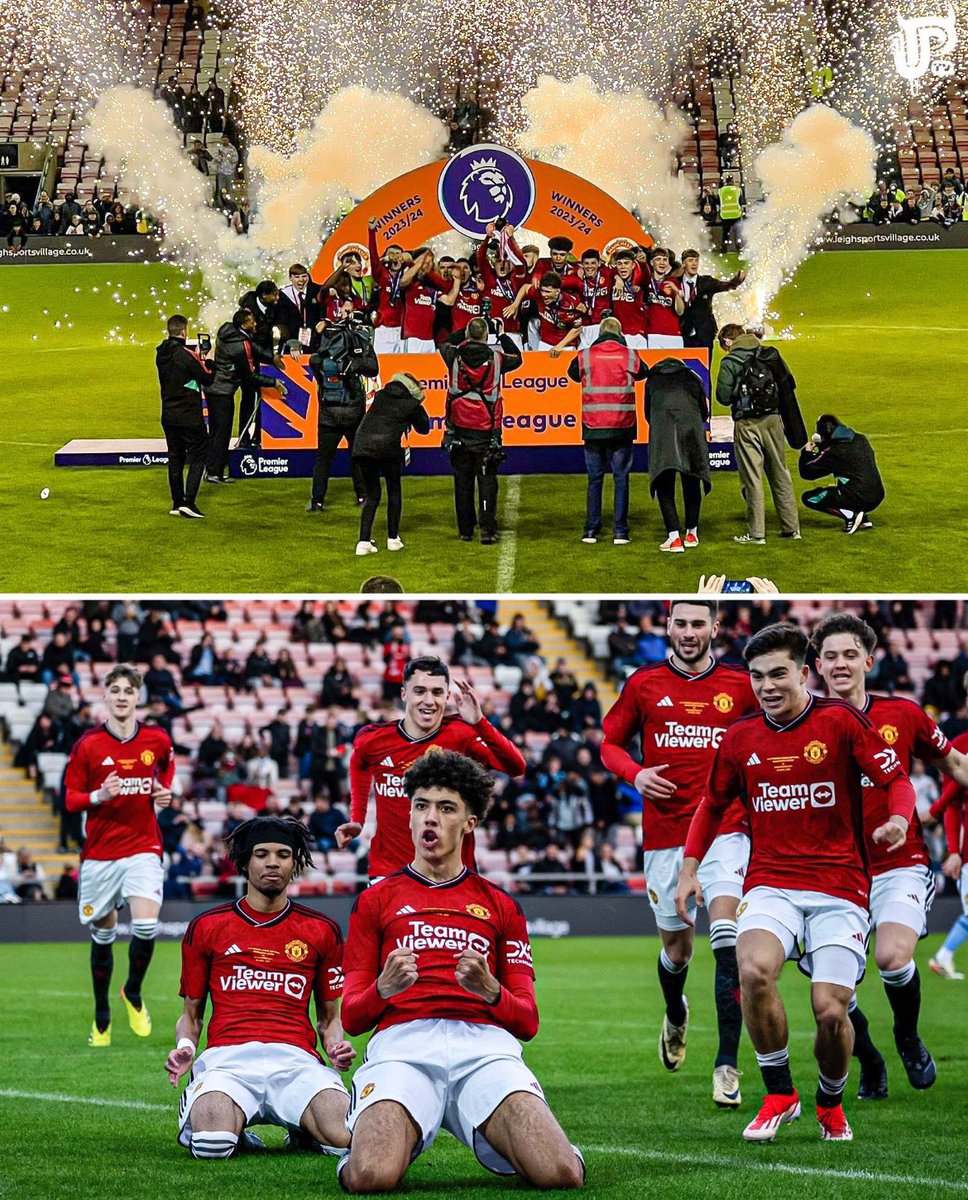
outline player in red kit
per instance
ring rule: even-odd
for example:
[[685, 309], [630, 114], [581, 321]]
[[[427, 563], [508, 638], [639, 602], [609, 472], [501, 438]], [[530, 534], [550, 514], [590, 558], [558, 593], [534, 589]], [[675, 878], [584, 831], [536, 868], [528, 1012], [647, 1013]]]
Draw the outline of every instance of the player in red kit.
[[488, 256], [488, 242], [481, 242], [476, 253], [476, 261], [483, 285], [483, 297], [490, 305], [490, 314], [491, 318], [502, 322], [504, 331], [512, 340], [520, 351], [523, 347], [519, 321], [516, 315], [507, 313], [508, 307], [513, 303], [518, 290], [513, 279], [514, 267], [510, 260], [498, 258], [492, 266]]
[[88, 1041], [93, 1048], [111, 1045], [111, 1016], [109, 998], [118, 908], [127, 903], [132, 911], [128, 977], [121, 992], [132, 1030], [140, 1037], [150, 1036], [151, 1020], [140, 991], [153, 952], [163, 891], [162, 840], [154, 808], [169, 806], [175, 767], [171, 739], [157, 726], [143, 726], [135, 718], [142, 675], [129, 663], [112, 667], [105, 678], [105, 700], [109, 715], [105, 723], [86, 732], [73, 747], [65, 772], [67, 811], [84, 813], [85, 835], [78, 883], [78, 903], [81, 923], [91, 928], [91, 962], [95, 1015]]
[[[943, 819], [948, 851], [941, 870], [945, 876], [957, 880], [963, 910], [951, 928], [944, 942], [929, 962], [932, 970], [942, 978], [957, 981], [965, 979], [964, 973], [956, 970], [953, 956], [958, 947], [968, 939], [968, 791], [950, 779], [944, 786], [940, 797], [931, 807], [931, 816], [936, 819]], [[957, 735], [952, 746], [961, 753], [968, 753], [968, 732]]]
[[[252, 1124], [271, 1123], [288, 1128], [287, 1146], [337, 1154], [349, 1144], [345, 1121], [350, 1097], [336, 1070], [325, 1066], [317, 1050], [317, 1033], [333, 1067], [346, 1071], [356, 1054], [344, 1037], [338, 1013], [342, 982], [342, 934], [337, 924], [319, 911], [291, 902], [286, 893], [291, 880], [312, 863], [312, 839], [303, 823], [289, 818], [256, 817], [239, 825], [225, 840], [234, 865], [247, 882], [245, 897], [207, 910], [190, 923], [183, 940], [180, 994], [185, 1001], [175, 1029], [176, 1044], [164, 1064], [173, 1087], [190, 1068], [192, 1074], [179, 1102], [179, 1142], [197, 1158], [226, 1158], [243, 1145], [261, 1145], [259, 1140], [243, 1132]], [[212, 1005], [204, 1053], [195, 1061], [207, 1001]], [[309, 1016], [310, 999], [314, 999], [318, 1023], [314, 1029]]]
[[402, 326], [402, 339], [407, 353], [435, 353], [434, 324], [437, 303], [451, 307], [456, 301], [460, 285], [459, 279], [446, 280], [434, 271], [434, 252], [424, 246], [414, 252], [412, 265], [405, 269], [401, 282], [404, 299]]
[[585, 307], [579, 345], [581, 349], [587, 349], [596, 341], [600, 332], [600, 324], [606, 313], [611, 310], [611, 301], [615, 275], [614, 269], [602, 264], [600, 253], [596, 249], [588, 248], [581, 255], [579, 275], [581, 286], [580, 298]]
[[[650, 901], [662, 941], [658, 972], [666, 1006], [659, 1041], [660, 1060], [669, 1071], [679, 1070], [685, 1058], [688, 1011], [684, 988], [694, 943], [694, 928], [676, 912], [675, 892], [688, 826], [699, 804], [714, 754], [725, 730], [740, 717], [756, 709], [748, 673], [717, 663], [709, 650], [718, 630], [717, 601], [672, 601], [666, 630], [673, 650], [669, 660], [637, 670], [626, 680], [619, 699], [603, 719], [602, 764], [636, 788], [643, 797], [644, 867]], [[709, 911], [710, 939], [716, 961], [715, 994], [719, 1040], [712, 1081], [712, 1100], [721, 1107], [737, 1107], [741, 1102], [737, 1055], [742, 1026], [736, 953], [736, 913], [749, 854], [748, 824], [738, 804], [724, 821], [714, 847], [701, 868], [701, 883]], [[634, 760], [626, 749], [635, 738], [641, 739], [642, 762]]]
[[560, 276], [562, 290], [578, 298], [581, 292], [581, 283], [576, 265], [569, 257], [574, 247], [573, 241], [568, 237], [558, 235], [548, 240], [549, 256], [538, 257], [530, 269], [530, 282], [536, 286], [540, 285], [542, 278], [550, 272]]
[[646, 277], [643, 289], [643, 297], [647, 312], [649, 348], [682, 348], [684, 344], [679, 319], [686, 309], [680, 283], [672, 274], [671, 252], [663, 248], [655, 247], [645, 268]]
[[359, 896], [351, 916], [346, 946], [343, 1021], [351, 1035], [375, 1029], [353, 1083], [353, 1101], [347, 1122], [352, 1134], [351, 1149], [338, 1166], [341, 1185], [351, 1193], [387, 1191], [397, 1186], [415, 1156], [430, 1147], [442, 1126], [472, 1149], [481, 1163], [495, 1174], [518, 1175], [539, 1188], [581, 1187], [585, 1166], [546, 1103], [541, 1086], [523, 1060], [518, 1039], [531, 1040], [538, 1029], [531, 950], [524, 915], [513, 898], [462, 864], [462, 845], [491, 805], [493, 781], [483, 768], [461, 754], [445, 750], [424, 755], [407, 771], [404, 782], [410, 802], [411, 862]]
[[644, 299], [644, 292], [647, 285], [647, 258], [643, 251], [638, 262], [632, 250], [625, 249], [617, 252], [612, 259], [614, 271], [611, 307], [615, 318], [619, 320], [627, 345], [634, 349], [648, 349], [648, 317]]
[[378, 251], [376, 238], [377, 218], [371, 217], [368, 222], [368, 249], [374, 287], [378, 290], [376, 311], [374, 321], [374, 349], [377, 354], [388, 353], [402, 352], [403, 288], [402, 282], [407, 260], [402, 248], [395, 244], [387, 245], [382, 258]]
[[816, 1111], [823, 1140], [852, 1140], [842, 1105], [854, 1037], [847, 1006], [865, 966], [870, 884], [863, 826], [864, 801], [861, 774], [887, 791], [886, 819], [871, 835], [876, 844], [903, 847], [915, 804], [914, 790], [896, 752], [882, 741], [867, 717], [843, 701], [817, 699], [806, 691], [808, 638], [797, 626], [780, 624], [766, 627], [751, 638], [743, 651], [761, 712], [739, 720], [726, 731], [715, 755], [704, 797], [690, 825], [676, 896], [679, 915], [688, 920], [688, 901], [702, 896], [697, 870], [726, 815], [740, 796], [750, 822], [751, 854], [738, 916], [737, 950], [744, 1018], [767, 1091], [759, 1112], [743, 1132], [748, 1141], [772, 1141], [779, 1127], [800, 1115], [800, 1101], [789, 1069], [787, 1016], [776, 986], [783, 964], [803, 946], [801, 961], [811, 980], [811, 1001], [816, 1022], [815, 1052], [820, 1070]]
[[[405, 668], [402, 695], [405, 707], [404, 719], [365, 726], [355, 736], [350, 762], [351, 820], [337, 828], [336, 835], [341, 849], [362, 832], [372, 791], [376, 800], [376, 827], [369, 851], [369, 872], [371, 879], [380, 878], [407, 865], [413, 853], [409, 829], [409, 809], [402, 779], [408, 767], [431, 747], [456, 750], [491, 768], [515, 777], [524, 774], [526, 763], [518, 748], [486, 719], [471, 685], [465, 680], [455, 680], [457, 715], [444, 715], [451, 687], [448, 666], [437, 657], [425, 656], [411, 660]], [[465, 864], [474, 866], [473, 837], [465, 845]]]
[[[876, 931], [875, 959], [894, 1017], [894, 1040], [912, 1087], [923, 1089], [934, 1084], [937, 1067], [917, 1033], [922, 989], [914, 955], [918, 940], [927, 932], [927, 916], [934, 894], [934, 880], [918, 816], [913, 817], [903, 849], [889, 852], [871, 839], [872, 831], [888, 817], [883, 793], [869, 788], [865, 796], [864, 821], [872, 883], [870, 905], [872, 929]], [[875, 631], [853, 613], [834, 613], [820, 621], [811, 638], [817, 654], [817, 669], [830, 693], [868, 715], [882, 739], [895, 751], [908, 772], [914, 756], [933, 764], [962, 785], [968, 784], [968, 762], [916, 702], [902, 697], [868, 694], [864, 678], [872, 668], [877, 639]], [[856, 1034], [854, 1052], [861, 1064], [859, 1099], [878, 1099], [887, 1097], [887, 1074], [884, 1060], [870, 1038], [866, 1017], [853, 999], [851, 1017]]]
[[513, 317], [517, 314], [522, 303], [526, 300], [531, 302], [537, 315], [539, 330], [539, 350], [550, 351], [552, 357], [557, 357], [570, 346], [577, 343], [581, 333], [584, 308], [580, 301], [564, 291], [562, 278], [552, 271], [542, 276], [538, 286], [523, 286], [507, 310]]

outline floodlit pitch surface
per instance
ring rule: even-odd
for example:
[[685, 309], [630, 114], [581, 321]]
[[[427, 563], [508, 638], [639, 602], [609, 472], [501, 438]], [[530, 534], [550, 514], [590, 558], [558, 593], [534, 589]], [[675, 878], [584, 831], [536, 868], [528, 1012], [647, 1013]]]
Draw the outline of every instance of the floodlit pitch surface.
[[606, 484], [606, 534], [597, 546], [581, 545], [585, 482], [581, 475], [506, 477], [502, 480], [501, 546], [458, 543], [449, 478], [405, 478], [402, 553], [385, 551], [385, 508], [375, 524], [379, 554], [355, 558], [358, 514], [346, 480], [334, 480], [323, 516], [306, 515], [309, 480], [246, 480], [227, 488], [204, 484], [199, 499], [206, 521], [171, 518], [164, 468], [54, 469], [53, 451], [72, 438], [160, 437], [153, 348], [163, 337], [153, 286], [165, 312], [192, 311], [175, 270], [161, 265], [5, 266], [0, 273], [0, 347], [4, 384], [0, 392], [0, 473], [8, 547], [0, 569], [0, 587], [7, 591], [354, 591], [370, 573], [393, 573], [409, 591], [690, 591], [702, 573], [767, 576], [788, 592], [965, 591], [968, 560], [956, 550], [963, 537], [968, 423], [962, 397], [968, 326], [968, 294], [962, 285], [968, 253], [956, 251], [826, 253], [810, 261], [779, 297], [780, 327], [791, 323], [798, 337], [779, 343], [796, 376], [809, 429], [819, 413], [830, 410], [871, 437], [886, 482], [888, 498], [874, 517], [876, 529], [846, 538], [837, 521], [803, 513], [803, 542], [782, 541], [768, 500], [768, 545], [736, 547], [731, 538], [744, 528], [737, 475], [718, 474], [704, 507], [700, 548], [678, 557], [657, 553], [664, 534], [645, 476], [632, 480], [632, 545], [615, 548], [610, 538], [610, 484]]
[[[587, 1196], [613, 1200], [758, 1200], [779, 1196], [847, 1200], [904, 1195], [914, 1200], [966, 1196], [963, 1121], [968, 1059], [967, 985], [939, 980], [926, 965], [940, 938], [922, 941], [918, 954], [923, 982], [923, 1037], [938, 1061], [938, 1082], [928, 1093], [912, 1091], [892, 1046], [888, 1004], [873, 966], [859, 993], [874, 1035], [889, 1061], [890, 1098], [883, 1102], [856, 1102], [857, 1070], [853, 1062], [845, 1106], [856, 1137], [851, 1144], [821, 1143], [813, 1106], [816, 1072], [807, 980], [789, 964], [781, 985], [790, 1012], [792, 1070], [804, 1103], [804, 1117], [780, 1131], [773, 1145], [747, 1145], [739, 1135], [760, 1101], [761, 1082], [746, 1035], [741, 1046], [743, 1105], [738, 1111], [716, 1109], [709, 1095], [715, 1044], [712, 956], [705, 938], [699, 943], [686, 988], [693, 1014], [683, 1071], [671, 1076], [660, 1065], [656, 1047], [662, 1007], [655, 971], [656, 937], [540, 940], [534, 945], [542, 1029], [525, 1053], [570, 1137], [584, 1150], [588, 1167]], [[4, 1130], [2, 1195], [25, 1197], [145, 1200], [238, 1200], [240, 1196], [339, 1195], [333, 1158], [280, 1153], [281, 1130], [263, 1129], [270, 1152], [263, 1157], [197, 1164], [175, 1142], [176, 1095], [162, 1070], [178, 1012], [178, 946], [159, 943], [144, 992], [155, 1022], [151, 1039], [139, 1042], [128, 1029], [120, 1001], [115, 998], [112, 1048], [95, 1052], [85, 1045], [91, 1014], [87, 946], [77, 943], [0, 947], [4, 1071], [0, 1091]], [[523, 1185], [490, 1176], [464, 1147], [444, 1133], [406, 1176], [406, 1192], [474, 1198], [522, 1191]], [[114, 994], [123, 981], [127, 947], [116, 942]]]

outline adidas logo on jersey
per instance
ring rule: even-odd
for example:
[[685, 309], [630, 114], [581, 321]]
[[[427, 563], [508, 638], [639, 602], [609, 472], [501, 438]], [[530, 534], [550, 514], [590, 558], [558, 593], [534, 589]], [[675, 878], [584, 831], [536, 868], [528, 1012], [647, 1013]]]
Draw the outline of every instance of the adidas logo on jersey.
[[416, 912], [416, 909], [409, 905], [406, 905], [397, 910], [396, 915], [403, 915], [410, 914]]
[[387, 766], [392, 767], [395, 765], [392, 757], [388, 756], [381, 761], [381, 766]]
[[102, 762], [101, 766], [114, 766], [115, 764], [114, 760], [108, 755]]
[[758, 756], [754, 751], [747, 760], [746, 766], [760, 765], [761, 761]]
[[657, 707], [674, 707], [674, 703], [672, 699], [667, 695], [657, 702]]
[[227, 948], [227, 949], [223, 951], [224, 955], [238, 954], [242, 952], [241, 948], [235, 942]]

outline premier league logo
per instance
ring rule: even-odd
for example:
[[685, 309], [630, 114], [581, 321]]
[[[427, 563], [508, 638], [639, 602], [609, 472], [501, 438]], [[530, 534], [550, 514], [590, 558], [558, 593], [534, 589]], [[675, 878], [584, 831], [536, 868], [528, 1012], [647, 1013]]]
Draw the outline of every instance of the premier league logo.
[[533, 207], [535, 196], [534, 178], [525, 160], [511, 150], [492, 144], [482, 144], [465, 149], [450, 160], [441, 173], [438, 188], [438, 199], [442, 213], [453, 228], [471, 238], [482, 239], [486, 236], [486, 225], [501, 219], [517, 227], [526, 221]]

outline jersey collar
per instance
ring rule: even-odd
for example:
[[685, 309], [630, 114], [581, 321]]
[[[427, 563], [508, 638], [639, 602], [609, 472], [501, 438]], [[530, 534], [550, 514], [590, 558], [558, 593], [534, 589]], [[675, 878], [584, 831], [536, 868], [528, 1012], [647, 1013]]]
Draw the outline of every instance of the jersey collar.
[[233, 906], [239, 915], [249, 924], [258, 927], [266, 927], [274, 925], [283, 919], [289, 912], [291, 908], [291, 902], [288, 898], [285, 907], [265, 920], [258, 920], [243, 903], [244, 897], [240, 897]]
[[469, 873], [467, 868], [463, 867], [458, 875], [452, 879], [444, 881], [434, 881], [421, 874], [411, 865], [407, 865], [403, 870], [409, 877], [427, 887], [435, 889], [449, 888], [463, 881]]
[[142, 723], [136, 720], [133, 732], [128, 738], [121, 738], [111, 730], [107, 722], [103, 722], [101, 727], [102, 731], [116, 741], [122, 744], [126, 744], [134, 739], [142, 729]]
[[402, 717], [397, 723], [397, 727], [400, 734], [404, 739], [414, 744], [429, 740], [438, 735], [442, 726], [443, 722], [432, 732], [419, 737], [414, 737], [407, 732], [404, 725], [404, 720]]
[[718, 664], [714, 657], [712, 658], [710, 666], [705, 670], [697, 674], [684, 671], [675, 665], [671, 655], [666, 661], [667, 667], [678, 677], [687, 682], [694, 681], [706, 678], [713, 672]]
[[811, 712], [815, 702], [815, 698], [812, 693], [808, 693], [808, 703], [802, 712], [792, 720], [786, 724], [780, 724], [776, 722], [764, 712], [762, 714], [767, 725], [772, 729], [779, 732], [787, 731], [794, 728], [807, 717], [807, 715]]

